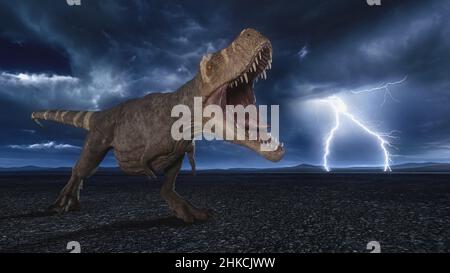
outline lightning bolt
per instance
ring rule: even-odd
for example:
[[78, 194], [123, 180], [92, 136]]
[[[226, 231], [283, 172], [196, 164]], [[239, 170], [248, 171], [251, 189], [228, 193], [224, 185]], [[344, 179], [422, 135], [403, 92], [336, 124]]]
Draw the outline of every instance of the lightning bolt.
[[392, 95], [390, 88], [392, 86], [399, 85], [403, 83], [407, 80], [408, 76], [406, 75], [404, 78], [399, 81], [393, 82], [383, 83], [376, 87], [370, 89], [360, 90], [351, 91], [351, 93], [356, 94], [370, 93], [379, 91], [384, 90], [384, 98], [382, 103], [382, 107], [386, 102], [388, 97], [397, 102], [399, 101]]
[[323, 157], [323, 166], [326, 171], [330, 173], [330, 169], [328, 161], [328, 157], [330, 153], [330, 147], [333, 141], [335, 134], [340, 128], [340, 124], [341, 116], [345, 116], [355, 124], [361, 128], [370, 135], [377, 139], [380, 147], [383, 152], [384, 156], [384, 172], [391, 172], [390, 161], [390, 154], [387, 147], [392, 145], [383, 137], [386, 136], [390, 137], [390, 135], [386, 134], [379, 133], [372, 130], [365, 125], [359, 120], [355, 116], [348, 112], [347, 106], [342, 99], [336, 96], [333, 96], [326, 99], [326, 102], [330, 104], [333, 110], [335, 118], [335, 126], [331, 130], [328, 135], [326, 139], [325, 146], [325, 151]]
[[[323, 166], [326, 171], [330, 173], [330, 169], [328, 159], [330, 152], [330, 147], [333, 141], [335, 134], [339, 130], [341, 122], [341, 117], [344, 116], [377, 140], [384, 156], [384, 172], [391, 172], [390, 161], [390, 154], [388, 148], [393, 146], [384, 138], [394, 138], [391, 133], [389, 134], [379, 133], [372, 130], [348, 111], [347, 105], [345, 104], [343, 100], [336, 96], [332, 96], [325, 100], [330, 104], [333, 110], [335, 118], [335, 124], [329, 133], [325, 141], [325, 151], [323, 155]], [[400, 81], [384, 83], [374, 88], [362, 90], [350, 91], [354, 94], [359, 94], [376, 92], [384, 90], [384, 99], [382, 105], [384, 105], [388, 97], [396, 101], [391, 92], [390, 87], [404, 83], [407, 80], [408, 76], [403, 77]]]

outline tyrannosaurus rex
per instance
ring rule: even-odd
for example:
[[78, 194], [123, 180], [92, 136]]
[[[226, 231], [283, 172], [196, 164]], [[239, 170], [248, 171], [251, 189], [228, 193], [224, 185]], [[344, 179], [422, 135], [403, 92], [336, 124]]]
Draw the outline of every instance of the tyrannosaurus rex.
[[[190, 140], [175, 141], [171, 136], [171, 129], [174, 119], [171, 115], [171, 109], [176, 105], [182, 104], [192, 108], [195, 97], [201, 97], [204, 107], [213, 104], [223, 107], [227, 105], [240, 105], [247, 106], [256, 102], [253, 90], [253, 81], [259, 77], [266, 78], [266, 69], [271, 68], [272, 56], [272, 47], [270, 41], [256, 30], [245, 28], [229, 46], [215, 53], [204, 56], [200, 64], [199, 73], [173, 93], [152, 93], [141, 98], [130, 100], [114, 107], [103, 111], [74, 111], [52, 110], [33, 112], [31, 118], [36, 121], [39, 119], [57, 122], [82, 128], [88, 131], [80, 158], [73, 168], [71, 178], [60, 193], [56, 201], [49, 209], [54, 212], [60, 213], [80, 208], [79, 195], [83, 181], [93, 174], [109, 150], [113, 149], [117, 161], [122, 170], [129, 174], [155, 177], [155, 172], [163, 171], [165, 178], [160, 194], [168, 203], [175, 216], [187, 222], [207, 219], [210, 215], [209, 210], [197, 208], [178, 195], [175, 190], [175, 180], [181, 168], [184, 155], [188, 154], [189, 160], [194, 169], [194, 142]], [[230, 142], [249, 148], [271, 161], [279, 161], [285, 152], [282, 144], [275, 140], [276, 147], [271, 151], [264, 151], [260, 148], [264, 141], [260, 139], [254, 140], [230, 140]], [[203, 117], [203, 123], [207, 120]]]

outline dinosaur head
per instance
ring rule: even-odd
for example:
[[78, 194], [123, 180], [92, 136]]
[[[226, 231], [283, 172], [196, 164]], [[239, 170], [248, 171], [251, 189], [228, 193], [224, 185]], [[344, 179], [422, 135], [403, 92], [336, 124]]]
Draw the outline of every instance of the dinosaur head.
[[[234, 41], [227, 47], [215, 53], [204, 56], [201, 61], [199, 76], [203, 87], [200, 91], [204, 101], [204, 107], [213, 104], [222, 107], [224, 114], [226, 111], [226, 105], [242, 105], [243, 107], [256, 104], [256, 99], [253, 91], [254, 83], [258, 78], [265, 79], [267, 78], [266, 70], [271, 69], [272, 57], [272, 47], [270, 41], [260, 33], [253, 29], [244, 29]], [[230, 140], [230, 142], [252, 149], [267, 159], [273, 161], [278, 161], [284, 156], [284, 150], [283, 145], [279, 143], [277, 139], [268, 134], [262, 137], [262, 131], [259, 126], [267, 127], [246, 115], [245, 120], [245, 124], [238, 124], [238, 120], [225, 118], [223, 131], [232, 128], [237, 133], [237, 127], [245, 128], [245, 134], [249, 136], [249, 124], [256, 124], [258, 135], [256, 141], [246, 137], [245, 140]], [[266, 151], [261, 147], [266, 145], [270, 143], [271, 147], [270, 151]]]

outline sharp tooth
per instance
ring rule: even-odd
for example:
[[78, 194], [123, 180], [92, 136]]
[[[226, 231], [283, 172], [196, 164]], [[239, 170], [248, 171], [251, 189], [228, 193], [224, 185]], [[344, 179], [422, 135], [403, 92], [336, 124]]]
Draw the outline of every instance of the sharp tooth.
[[262, 74], [262, 75], [265, 81], [267, 78], [266, 71], [264, 70]]
[[240, 79], [243, 84], [243, 82], [244, 80], [242, 76], [241, 75]]
[[255, 61], [258, 66], [259, 64], [258, 57], [257, 59], [256, 57]]
[[269, 69], [271, 69], [271, 63], [269, 61], [268, 68]]
[[256, 63], [252, 63], [254, 64], [252, 65], [255, 72], [256, 72]]
[[259, 53], [259, 57], [261, 60], [262, 57], [261, 50]]
[[247, 73], [244, 73], [244, 77], [247, 84], [248, 82], [248, 80]]
[[272, 60], [272, 52], [270, 52], [270, 60]]

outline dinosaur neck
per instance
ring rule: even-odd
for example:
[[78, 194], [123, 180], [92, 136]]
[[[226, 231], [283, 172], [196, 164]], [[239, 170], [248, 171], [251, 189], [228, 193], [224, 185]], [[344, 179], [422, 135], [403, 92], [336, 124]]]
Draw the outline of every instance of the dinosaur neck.
[[203, 84], [201, 80], [198, 75], [186, 83], [178, 89], [175, 93], [176, 94], [178, 103], [186, 105], [190, 107], [193, 106], [194, 98], [194, 97], [198, 96], [202, 96], [200, 91], [203, 87], [202, 86]]

